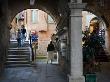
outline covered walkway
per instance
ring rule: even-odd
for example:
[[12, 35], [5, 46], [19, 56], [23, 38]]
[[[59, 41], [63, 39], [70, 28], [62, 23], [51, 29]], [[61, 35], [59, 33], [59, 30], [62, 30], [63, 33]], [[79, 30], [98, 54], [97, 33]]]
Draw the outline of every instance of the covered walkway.
[[67, 78], [65, 74], [61, 72], [58, 66], [59, 65], [51, 64], [47, 64], [43, 62], [38, 62], [40, 63], [36, 63], [35, 66], [31, 67], [20, 67], [14, 68], [16, 67], [12, 68], [5, 68], [5, 70], [1, 78], [0, 77], [0, 82], [67, 82]]
[[[2, 76], [0, 78], [0, 82], [85, 82], [85, 80], [83, 68], [84, 62], [83, 63], [82, 43], [82, 11], [85, 10], [95, 14], [98, 17], [104, 21], [106, 25], [107, 35], [107, 49], [109, 52], [110, 55], [110, 8], [109, 6], [110, 0], [92, 0], [94, 1], [88, 0], [0, 0], [0, 47], [0, 74], [2, 74]], [[65, 76], [59, 69], [60, 66], [56, 65], [47, 64], [43, 63], [35, 63], [37, 64], [33, 67], [23, 67], [7, 68], [3, 68], [5, 67], [6, 57], [11, 54], [8, 54], [10, 35], [11, 23], [16, 14], [26, 9], [39, 9], [44, 11], [50, 15], [54, 20], [56, 24], [56, 30], [57, 32], [55, 38], [56, 47], [60, 57], [59, 58], [61, 64], [62, 70], [66, 71], [67, 73]], [[98, 72], [100, 72], [101, 73], [97, 73], [98, 82], [110, 82], [110, 77], [109, 79], [110, 73], [108, 72], [109, 70], [107, 68], [107, 72], [103, 70]], [[107, 65], [104, 64], [102, 67], [106, 67], [110, 69], [109, 66], [110, 66], [107, 61]], [[30, 3], [30, 1], [36, 1], [32, 3], [34, 4], [32, 6]], [[17, 54], [12, 54], [14, 55], [16, 55]], [[34, 58], [32, 55], [31, 58], [32, 56], [34, 60]], [[25, 50], [20, 50], [23, 51]], [[23, 62], [26, 63], [28, 62]]]

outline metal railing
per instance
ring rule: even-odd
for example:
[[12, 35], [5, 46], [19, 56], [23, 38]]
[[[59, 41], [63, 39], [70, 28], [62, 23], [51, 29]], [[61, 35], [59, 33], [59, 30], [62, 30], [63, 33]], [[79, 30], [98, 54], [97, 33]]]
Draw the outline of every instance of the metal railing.
[[32, 61], [33, 63], [34, 59], [34, 53], [32, 45], [32, 39], [31, 35], [29, 35], [29, 39], [30, 43], [29, 42], [31, 51], [30, 57], [30, 61]]

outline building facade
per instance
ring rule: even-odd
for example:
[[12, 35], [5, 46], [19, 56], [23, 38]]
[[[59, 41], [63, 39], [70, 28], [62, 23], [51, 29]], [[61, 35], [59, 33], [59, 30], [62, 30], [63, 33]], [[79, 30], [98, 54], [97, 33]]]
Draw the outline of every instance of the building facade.
[[19, 27], [20, 29], [22, 25], [24, 25], [27, 31], [26, 38], [26, 40], [29, 40], [29, 37], [30, 33], [35, 36], [37, 36], [38, 40], [37, 40], [33, 42], [38, 42], [37, 54], [47, 55], [46, 54], [47, 46], [51, 40], [52, 33], [53, 34], [57, 33], [55, 31], [56, 26], [54, 21], [51, 17], [51, 16], [44, 12], [40, 10], [36, 9], [28, 9], [26, 10], [25, 10], [17, 14], [15, 18], [13, 20], [11, 24], [12, 24], [12, 28], [10, 32], [11, 36], [10, 39], [12, 40], [16, 40], [16, 36], [17, 30]]

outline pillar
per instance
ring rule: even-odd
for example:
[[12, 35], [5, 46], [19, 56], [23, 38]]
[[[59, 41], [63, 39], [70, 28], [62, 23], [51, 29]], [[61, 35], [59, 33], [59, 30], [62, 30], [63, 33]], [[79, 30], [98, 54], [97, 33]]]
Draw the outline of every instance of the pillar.
[[71, 72], [69, 78], [69, 82], [85, 82], [85, 79], [83, 75], [83, 65], [82, 50], [82, 10], [85, 6], [85, 4], [81, 3], [80, 4], [77, 0], [78, 3], [73, 3], [72, 1], [69, 5], [70, 11], [71, 11], [70, 16], [70, 34], [71, 32], [70, 37], [70, 41], [71, 47], [70, 45], [71, 49], [70, 48], [71, 55]]
[[0, 3], [0, 15], [1, 13], [0, 20], [0, 71], [1, 73], [4, 67], [4, 65], [6, 58], [8, 48], [8, 44], [9, 40], [8, 42], [9, 38], [9, 34], [8, 21], [8, 4], [7, 0], [1, 0]]

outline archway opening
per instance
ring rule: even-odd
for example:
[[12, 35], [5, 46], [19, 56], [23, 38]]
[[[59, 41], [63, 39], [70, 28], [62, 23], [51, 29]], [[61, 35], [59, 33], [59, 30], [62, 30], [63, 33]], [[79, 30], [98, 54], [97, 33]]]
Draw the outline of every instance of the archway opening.
[[86, 11], [84, 11], [82, 12], [83, 18], [82, 30], [83, 36], [82, 34], [83, 39], [82, 37], [83, 43], [82, 42], [83, 48], [83, 53], [84, 69], [84, 73], [93, 73], [100, 70], [100, 62], [108, 62], [108, 58], [107, 54], [108, 55], [107, 47], [106, 43], [107, 45], [107, 38], [108, 38], [107, 36], [106, 25], [102, 18], [99, 17], [94, 14], [91, 13]]
[[[25, 37], [25, 41], [30, 43], [30, 35], [31, 37], [31, 42], [33, 50], [34, 55], [35, 55], [34, 59], [38, 58], [36, 59], [40, 60], [38, 59], [44, 59], [46, 61], [45, 59], [47, 58], [47, 47], [50, 42], [53, 39], [51, 38], [55, 33], [56, 35], [56, 23], [50, 15], [43, 11], [38, 9], [27, 9], [22, 11], [16, 15], [11, 23], [12, 29], [10, 31], [10, 41], [12, 42], [16, 41], [14, 42], [17, 42], [18, 34], [18, 30], [23, 28], [21, 27], [24, 26], [25, 26], [26, 32]], [[55, 54], [55, 58], [57, 55], [57, 58], [54, 59], [53, 63], [58, 63], [58, 54], [56, 52]], [[29, 47], [29, 45], [24, 45], [21, 47]], [[14, 47], [18, 47], [17, 43], [15, 46], [14, 44]]]

